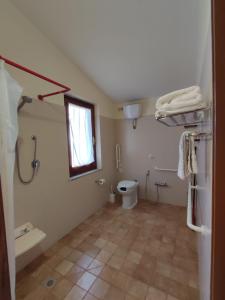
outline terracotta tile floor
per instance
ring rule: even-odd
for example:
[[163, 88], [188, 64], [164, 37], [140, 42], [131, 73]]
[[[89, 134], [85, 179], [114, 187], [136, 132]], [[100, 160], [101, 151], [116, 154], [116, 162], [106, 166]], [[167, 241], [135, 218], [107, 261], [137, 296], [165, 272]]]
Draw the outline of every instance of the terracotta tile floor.
[[[196, 235], [185, 226], [186, 209], [179, 207], [161, 204], [155, 205], [145, 201], [140, 201], [137, 207], [132, 210], [124, 210], [118, 205], [107, 205], [73, 230], [18, 274], [17, 281], [17, 300], [26, 299], [37, 300], [78, 300], [82, 299], [87, 300], [105, 299], [110, 300], [193, 300], [198, 299]], [[55, 281], [52, 287], [47, 287], [44, 283], [52, 277]]]

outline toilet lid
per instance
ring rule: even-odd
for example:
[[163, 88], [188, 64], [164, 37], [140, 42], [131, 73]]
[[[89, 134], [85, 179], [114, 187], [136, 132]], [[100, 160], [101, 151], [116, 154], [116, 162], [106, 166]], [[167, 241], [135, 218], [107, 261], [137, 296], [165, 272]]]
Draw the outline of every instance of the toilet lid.
[[118, 184], [118, 187], [123, 187], [130, 188], [138, 184], [137, 183], [136, 181], [126, 180], [122, 180], [124, 181], [120, 181]]

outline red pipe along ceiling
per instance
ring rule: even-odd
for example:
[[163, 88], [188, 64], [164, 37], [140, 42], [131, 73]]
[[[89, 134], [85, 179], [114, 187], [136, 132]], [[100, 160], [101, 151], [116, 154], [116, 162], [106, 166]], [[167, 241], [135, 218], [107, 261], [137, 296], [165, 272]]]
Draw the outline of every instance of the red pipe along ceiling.
[[25, 72], [30, 74], [43, 80], [53, 84], [62, 88], [64, 89], [51, 93], [42, 95], [38, 95], [38, 99], [42, 101], [44, 100], [44, 98], [59, 94], [64, 93], [65, 93], [71, 90], [70, 88], [60, 83], [49, 78], [34, 71], [24, 66], [20, 65], [15, 62], [3, 57], [3, 56], [0, 55], [0, 60], [6, 61], [5, 62], [5, 63], [10, 65]]

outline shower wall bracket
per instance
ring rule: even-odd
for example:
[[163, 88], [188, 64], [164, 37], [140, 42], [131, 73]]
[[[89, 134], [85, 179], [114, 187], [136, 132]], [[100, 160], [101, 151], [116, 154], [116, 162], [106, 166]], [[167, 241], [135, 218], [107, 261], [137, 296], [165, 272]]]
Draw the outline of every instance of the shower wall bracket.
[[59, 94], [64, 93], [65, 93], [71, 90], [70, 88], [60, 83], [34, 71], [33, 70], [26, 67], [8, 59], [0, 55], [0, 60], [2, 60], [7, 64], [12, 66], [16, 68], [32, 75], [57, 86], [63, 88], [63, 90], [61, 90], [47, 94], [42, 95], [38, 95], [38, 99], [42, 101], [44, 100], [44, 98]]

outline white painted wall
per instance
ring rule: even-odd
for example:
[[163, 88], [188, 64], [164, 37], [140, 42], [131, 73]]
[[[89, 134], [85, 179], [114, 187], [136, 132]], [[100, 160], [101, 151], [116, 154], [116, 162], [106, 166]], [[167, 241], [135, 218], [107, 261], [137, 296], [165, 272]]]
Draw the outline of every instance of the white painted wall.
[[[130, 179], [131, 180], [137, 179], [139, 182], [139, 197], [146, 200], [157, 201], [157, 190], [154, 182], [166, 182], [168, 187], [159, 188], [159, 201], [163, 203], [167, 203], [175, 205], [180, 205], [185, 206], [187, 197], [187, 182], [180, 180], [177, 176], [177, 172], [160, 172], [153, 169], [156, 167], [168, 169], [177, 169], [178, 163], [178, 148], [180, 136], [183, 130], [183, 127], [168, 127], [156, 121], [154, 115], [145, 115], [137, 120], [137, 128], [133, 129], [131, 120], [120, 119], [116, 120], [116, 142], [120, 144], [121, 148], [121, 162], [122, 168], [121, 173], [117, 172], [117, 176], [118, 180]], [[147, 181], [148, 192], [145, 194], [146, 172], [150, 169], [150, 176]]]

